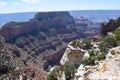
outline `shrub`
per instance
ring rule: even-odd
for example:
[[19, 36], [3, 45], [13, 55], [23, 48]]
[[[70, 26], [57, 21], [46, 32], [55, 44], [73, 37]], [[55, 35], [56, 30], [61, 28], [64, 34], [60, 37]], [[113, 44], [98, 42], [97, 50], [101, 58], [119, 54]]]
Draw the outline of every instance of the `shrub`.
[[[0, 75], [7, 74], [10, 72], [14, 71], [15, 67], [15, 66], [10, 60], [10, 56], [5, 52], [0, 52], [0, 65], [3, 66], [4, 64], [3, 71], [0, 72]], [[5, 67], [6, 65], [6, 69]], [[1, 67], [1, 69], [2, 69], [2, 68]], [[2, 73], [1, 74], [1, 72], [2, 72]], [[4, 72], [6, 73], [3, 73]]]
[[47, 80], [58, 80], [57, 77], [57, 73], [53, 71], [54, 72], [52, 72], [47, 76]]
[[83, 40], [83, 45], [84, 43], [83, 49], [91, 49], [92, 46], [91, 41], [92, 40]]
[[114, 37], [105, 37], [103, 41], [105, 45], [109, 48], [116, 47], [118, 45], [117, 42]]
[[116, 29], [115, 32], [115, 37], [117, 41], [120, 41], [120, 29]]
[[97, 60], [104, 60], [106, 57], [104, 53], [100, 53], [102, 54], [98, 54], [97, 58], [99, 59]]
[[88, 62], [87, 65], [95, 65], [95, 56], [91, 56], [88, 58]]
[[114, 55], [115, 53], [114, 49], [112, 52], [111, 50], [111, 54]]
[[82, 57], [81, 63], [85, 65], [87, 64], [88, 58], [84, 58], [84, 60]]
[[65, 67], [65, 72], [66, 80], [72, 79], [71, 78], [74, 74], [76, 71], [74, 66], [72, 65], [68, 65], [66, 66]]
[[114, 37], [106, 37], [102, 40], [104, 41], [99, 44], [99, 48], [101, 52], [107, 52], [108, 49], [114, 47], [118, 46], [118, 44]]
[[91, 54], [89, 58], [82, 59], [81, 63], [85, 65], [95, 65], [95, 61], [99, 61], [97, 60], [101, 61], [99, 60], [104, 60], [106, 57], [104, 53], [99, 54], [95, 56], [95, 54], [94, 56], [92, 52], [92, 56]]
[[107, 48], [105, 44], [103, 43], [105, 42], [101, 42], [99, 45], [99, 48], [101, 52], [106, 52], [107, 50]]
[[71, 44], [72, 46], [76, 46], [76, 42], [78, 41], [74, 40], [73, 40]]
[[82, 59], [81, 63], [85, 65], [95, 65], [95, 58], [96, 60], [95, 56], [91, 56], [88, 58]]
[[89, 54], [90, 56], [94, 56], [94, 50], [92, 50]]

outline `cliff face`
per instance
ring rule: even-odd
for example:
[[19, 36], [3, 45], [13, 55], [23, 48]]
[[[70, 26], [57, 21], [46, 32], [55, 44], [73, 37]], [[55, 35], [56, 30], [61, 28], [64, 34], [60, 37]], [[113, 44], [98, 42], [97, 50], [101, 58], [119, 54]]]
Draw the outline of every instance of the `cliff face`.
[[[49, 66], [54, 66], [55, 64], [59, 64], [59, 62], [65, 50], [66, 46], [70, 41], [80, 38], [85, 38], [87, 37], [85, 33], [85, 31], [87, 31], [88, 30], [84, 27], [87, 30], [77, 30], [80, 29], [76, 27], [76, 23], [73, 17], [67, 12], [50, 12], [48, 13], [37, 13], [34, 18], [30, 20], [27, 22], [11, 22], [4, 25], [0, 31], [0, 33], [4, 38], [7, 43], [6, 44], [6, 51], [13, 57], [12, 62], [16, 64], [15, 65], [24, 69], [26, 67], [32, 68], [35, 67], [38, 72], [36, 73], [40, 73], [45, 74], [47, 73], [43, 70], [48, 70]], [[93, 35], [95, 34], [89, 33]], [[83, 27], [81, 26], [80, 26], [81, 28]], [[91, 30], [90, 28], [89, 30]]]
[[59, 32], [56, 33], [60, 32], [59, 33], [61, 32], [62, 34], [61, 30], [62, 30], [64, 34], [64, 31], [68, 31], [66, 29], [66, 25], [70, 24], [68, 25], [74, 24], [74, 20], [72, 16], [70, 16], [68, 12], [51, 12], [49, 13], [40, 13], [36, 14], [34, 19], [32, 19], [28, 22], [11, 22], [3, 26], [2, 31], [1, 29], [0, 34], [4, 37], [6, 41], [8, 41], [14, 38], [19, 36], [20, 35], [24, 34], [28, 34], [34, 31], [36, 32], [37, 31], [50, 32], [48, 31], [52, 28], [56, 29], [54, 30]]
[[[8, 44], [7, 45], [6, 51], [8, 51], [16, 60], [13, 59], [13, 62], [17, 64], [19, 63], [23, 66], [28, 66], [33, 65], [38, 66], [38, 64], [41, 68], [48, 69], [46, 68], [50, 65], [53, 66], [54, 64], [58, 64], [61, 57], [62, 56], [66, 46], [68, 42], [72, 40], [80, 37], [80, 36], [74, 26], [75, 25], [75, 21], [71, 15], [67, 12], [50, 12], [48, 13], [37, 13], [34, 18], [27, 22], [11, 22], [4, 25], [0, 31], [0, 33]], [[21, 66], [19, 65], [18, 65], [16, 66]], [[82, 34], [81, 36], [83, 36]]]
[[109, 21], [107, 24], [102, 23], [101, 26], [100, 30], [101, 34], [105, 34], [106, 36], [107, 32], [110, 32], [114, 30], [120, 26], [120, 16], [119, 18], [115, 20], [111, 19]]

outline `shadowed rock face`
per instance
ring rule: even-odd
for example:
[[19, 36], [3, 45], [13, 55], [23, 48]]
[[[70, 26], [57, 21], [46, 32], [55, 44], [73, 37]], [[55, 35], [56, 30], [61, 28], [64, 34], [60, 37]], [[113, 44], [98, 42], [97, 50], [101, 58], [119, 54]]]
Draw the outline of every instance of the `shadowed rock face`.
[[102, 23], [101, 26], [100, 30], [101, 34], [102, 34], [106, 35], [108, 31], [109, 32], [110, 32], [114, 30], [120, 26], [120, 16], [119, 18], [115, 20], [111, 19], [109, 21], [107, 24]]
[[0, 31], [0, 34], [4, 37], [6, 41], [12, 40], [12, 39], [22, 35], [32, 33], [34, 30], [35, 32], [38, 31], [38, 32], [41, 31], [49, 33], [49, 31], [51, 28], [55, 28], [56, 31], [58, 31], [58, 33], [62, 33], [61, 30], [63, 31], [63, 34], [66, 30], [66, 25], [70, 24], [68, 25], [74, 24], [74, 20], [72, 16], [70, 16], [68, 12], [51, 12], [49, 13], [40, 13], [36, 14], [34, 19], [32, 19], [28, 22], [12, 22], [8, 23], [5, 25], [3, 27]]
[[7, 73], [8, 71], [8, 67], [5, 65], [0, 65], [0, 75], [3, 74]]
[[82, 37], [83, 38], [87, 37], [82, 32], [78, 32], [75, 26], [75, 21], [73, 17], [67, 12], [50, 12], [48, 13], [37, 13], [34, 18], [30, 20], [27, 22], [11, 22], [4, 25], [0, 31], [0, 33], [8, 44], [6, 44], [7, 46], [6, 51], [8, 52], [14, 57], [13, 62], [18, 66], [22, 66], [22, 67], [31, 65], [38, 66], [39, 71], [44, 68], [46, 71], [46, 68], [50, 65], [52, 66], [56, 64], [59, 64], [59, 61], [65, 50], [67, 43], [71, 41]]
[[[6, 50], [10, 53], [11, 53], [13, 57], [18, 59], [18, 62], [22, 63], [26, 66], [28, 66], [31, 64], [38, 65], [41, 67], [48, 67], [44, 65], [47, 63], [50, 65], [59, 64], [59, 61], [64, 52], [66, 46], [69, 41], [76, 39], [80, 37], [80, 35], [78, 35], [77, 31], [75, 28], [75, 21], [71, 15], [67, 12], [48, 12], [50, 13], [44, 12], [46, 13], [37, 13], [34, 18], [30, 20], [27, 22], [11, 22], [4, 25], [0, 31], [0, 33], [4, 38], [7, 43], [9, 43], [9, 44]], [[43, 63], [46, 62], [45, 64]]]
[[42, 58], [45, 60], [47, 60], [47, 62], [45, 62], [44, 66], [44, 70], [48, 70], [47, 69], [49, 65], [54, 66], [54, 64], [59, 65], [59, 62], [65, 50], [65, 48], [62, 49], [56, 53], [52, 55], [44, 57]]
[[[84, 30], [82, 25], [81, 27], [81, 24], [76, 24], [76, 20], [67, 12], [51, 12], [47, 13], [39, 13], [35, 15], [35, 17], [27, 22], [11, 22], [4, 25], [0, 30], [0, 39], [0, 50], [2, 49], [8, 53], [11, 57], [10, 60], [12, 64], [13, 62], [15, 66], [17, 66], [16, 70], [11, 72], [10, 75], [14, 77], [17, 76], [22, 75], [19, 73], [26, 74], [25, 76], [22, 76], [23, 79], [32, 78], [40, 80], [45, 80], [45, 76], [50, 67], [55, 65], [59, 65], [60, 60], [65, 50], [68, 43], [73, 40], [81, 38], [85, 38], [89, 37], [85, 34], [88, 29], [91, 30], [91, 27], [87, 26], [88, 27], [84, 26]], [[7, 69], [8, 66], [0, 69], [5, 73], [0, 73], [0, 75], [6, 73]], [[89, 36], [91, 33], [89, 34], [88, 32]], [[87, 24], [89, 23], [84, 23]]]

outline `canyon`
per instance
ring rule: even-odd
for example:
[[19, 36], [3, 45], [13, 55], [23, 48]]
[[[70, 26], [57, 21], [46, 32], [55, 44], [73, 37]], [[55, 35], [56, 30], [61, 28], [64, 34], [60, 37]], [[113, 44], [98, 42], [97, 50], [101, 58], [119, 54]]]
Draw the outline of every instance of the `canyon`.
[[[26, 22], [10, 22], [4, 25], [0, 30], [0, 34], [4, 39], [5, 45], [4, 50], [12, 57], [11, 62], [12, 62], [18, 67], [22, 70], [24, 70], [24, 68], [31, 69], [31, 72], [35, 70], [36, 70], [41, 74], [46, 75], [47, 71], [49, 71], [50, 67], [55, 66], [53, 65], [58, 65], [61, 58], [65, 50], [68, 43], [73, 40], [83, 38], [89, 38], [93, 36], [98, 33], [95, 32], [97, 28], [96, 28], [92, 25], [95, 25], [88, 20], [80, 19], [81, 20], [76, 20], [68, 13], [70, 12], [41, 12], [36, 14], [34, 18]], [[82, 23], [83, 22], [85, 23]], [[92, 26], [94, 27], [91, 27]]]

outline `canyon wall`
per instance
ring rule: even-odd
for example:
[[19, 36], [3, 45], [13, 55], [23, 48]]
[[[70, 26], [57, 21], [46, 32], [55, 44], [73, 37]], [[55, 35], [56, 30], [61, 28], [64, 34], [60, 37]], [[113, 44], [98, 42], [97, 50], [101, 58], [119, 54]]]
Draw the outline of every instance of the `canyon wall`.
[[[0, 35], [2, 35], [7, 43], [6, 46], [7, 46], [5, 50], [13, 57], [12, 60], [16, 65], [16, 66], [21, 67], [35, 66], [36, 67], [37, 65], [38, 71], [42, 71], [42, 69], [49, 70], [47, 69], [49, 66], [53, 66], [59, 64], [59, 62], [63, 54], [68, 43], [73, 40], [83, 38], [90, 37], [90, 36], [95, 34], [90, 32], [94, 30], [90, 28], [92, 27], [89, 27], [92, 23], [89, 24], [89, 21], [88, 23], [84, 23], [87, 27], [82, 27], [81, 24], [76, 23], [76, 20], [68, 13], [70, 12], [44, 12], [42, 13], [37, 13], [33, 19], [31, 19], [27, 22], [10, 22], [4, 25], [0, 30]], [[89, 28], [89, 36], [88, 36], [86, 28]], [[76, 26], [77, 24], [77, 28]], [[84, 28], [84, 30], [82, 29]]]

